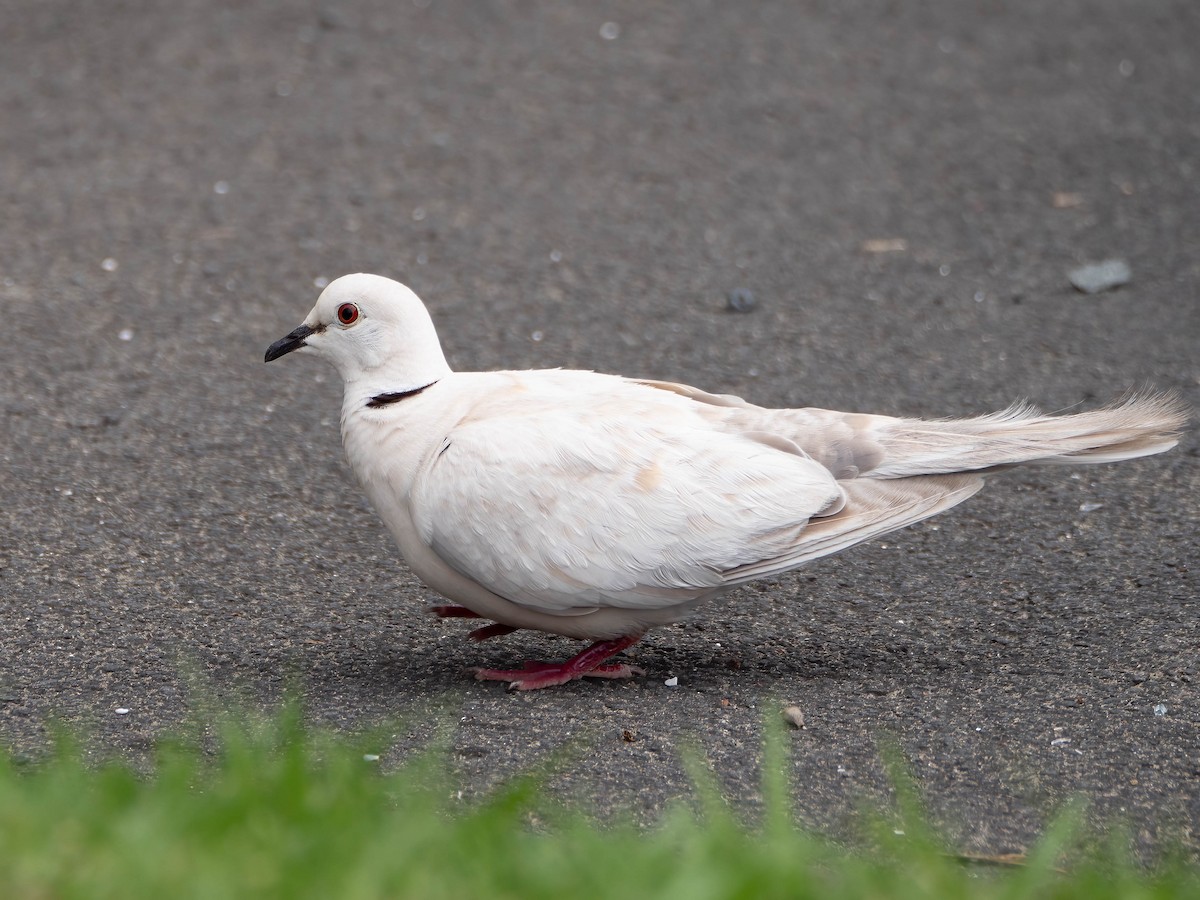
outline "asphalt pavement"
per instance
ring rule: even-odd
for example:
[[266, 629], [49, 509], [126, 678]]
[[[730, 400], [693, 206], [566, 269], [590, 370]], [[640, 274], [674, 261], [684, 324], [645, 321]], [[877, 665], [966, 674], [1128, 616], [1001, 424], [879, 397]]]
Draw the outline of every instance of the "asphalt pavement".
[[[1200, 7], [1191, 1], [674, 3], [364, 2], [0, 2], [0, 457], [0, 739], [19, 755], [38, 755], [56, 718], [84, 731], [95, 754], [144, 759], [159, 736], [218, 705], [267, 709], [298, 684], [313, 720], [349, 730], [396, 718], [389, 761], [452, 720], [451, 756], [467, 796], [565, 749], [551, 787], [598, 810], [650, 821], [690, 789], [679, 751], [698, 745], [736, 805], [755, 810], [762, 722], [793, 703], [805, 727], [788, 731], [798, 819], [833, 834], [851, 830], [859, 804], [888, 801], [880, 748], [893, 741], [907, 757], [931, 812], [958, 848], [990, 854], [1024, 850], [1063, 802], [1082, 795], [1096, 820], [1124, 820], [1145, 852], [1177, 844], [1200, 851], [1200, 442], [1193, 430], [1171, 454], [1116, 466], [1010, 472], [955, 512], [728, 597], [689, 622], [653, 633], [629, 653], [649, 674], [630, 683], [587, 682], [521, 695], [470, 679], [468, 668], [571, 654], [568, 640], [524, 633], [473, 646], [464, 621], [436, 621], [423, 610], [438, 599], [413, 579], [350, 477], [339, 447], [337, 378], [315, 359], [262, 364], [265, 347], [300, 322], [326, 280], [357, 270], [403, 279], [428, 302], [456, 369], [575, 367], [675, 380], [769, 404], [941, 416], [994, 411], [1021, 397], [1053, 410], [1096, 405], [1141, 385], [1173, 390], [1200, 407]], [[1130, 283], [1092, 296], [1070, 287], [1069, 270], [1109, 258], [1129, 263]], [[751, 312], [726, 310], [733, 290], [752, 293]]]

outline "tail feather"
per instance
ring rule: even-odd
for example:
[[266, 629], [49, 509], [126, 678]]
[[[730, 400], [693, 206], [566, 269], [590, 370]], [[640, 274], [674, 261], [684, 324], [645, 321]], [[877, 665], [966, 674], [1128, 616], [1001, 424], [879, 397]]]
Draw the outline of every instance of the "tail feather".
[[1174, 447], [1189, 417], [1184, 404], [1171, 394], [1135, 394], [1112, 406], [1081, 413], [1048, 417], [1029, 404], [1017, 404], [1002, 412], [971, 419], [926, 421], [907, 419], [885, 420], [877, 425], [873, 437], [883, 449], [883, 459], [864, 476], [874, 478], [897, 478], [915, 475], [985, 472], [1020, 464], [1084, 464], [1120, 461], [1159, 453]]

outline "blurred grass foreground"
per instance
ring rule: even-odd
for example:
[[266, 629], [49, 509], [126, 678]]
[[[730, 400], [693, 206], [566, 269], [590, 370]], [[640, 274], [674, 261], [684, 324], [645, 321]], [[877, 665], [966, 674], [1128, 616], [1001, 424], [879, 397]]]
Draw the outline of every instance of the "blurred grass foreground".
[[269, 722], [222, 726], [216, 749], [202, 750], [201, 741], [164, 742], [148, 775], [118, 761], [92, 767], [68, 737], [37, 763], [20, 763], [0, 753], [0, 898], [221, 898], [506, 898], [689, 898], [1171, 898], [1200, 898], [1200, 872], [1183, 861], [1139, 868], [1118, 843], [1087, 847], [1070, 812], [1058, 818], [1032, 853], [1008, 866], [979, 865], [949, 853], [924, 822], [912, 783], [897, 774], [897, 809], [866, 823], [862, 844], [850, 847], [804, 832], [792, 823], [781, 736], [769, 734], [763, 758], [765, 813], [754, 827], [742, 823], [720, 796], [703, 764], [692, 764], [697, 801], [678, 806], [654, 828], [600, 823], [546, 799], [535, 775], [513, 781], [478, 804], [457, 800], [441, 748], [420, 751], [392, 772], [382, 772], [371, 741], [304, 727], [298, 704], [289, 704]]

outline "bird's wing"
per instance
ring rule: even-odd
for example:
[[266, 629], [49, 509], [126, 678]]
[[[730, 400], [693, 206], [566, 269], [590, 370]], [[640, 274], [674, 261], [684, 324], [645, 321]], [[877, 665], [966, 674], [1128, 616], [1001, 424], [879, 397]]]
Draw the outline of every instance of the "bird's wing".
[[813, 519], [795, 544], [773, 557], [738, 567], [725, 573], [727, 582], [732, 585], [779, 574], [813, 560], [910, 525], [957, 505], [976, 493], [985, 484], [982, 476], [972, 473], [949, 475], [917, 476], [887, 480], [855, 479], [840, 482], [846, 493], [846, 501], [840, 509], [829, 515]]
[[622, 416], [608, 402], [603, 409], [584, 403], [520, 414], [512, 410], [463, 418], [415, 480], [410, 498], [414, 521], [422, 539], [450, 566], [511, 602], [565, 615], [601, 606], [643, 609], [667, 607], [718, 592], [728, 584], [727, 572], [762, 565], [793, 552], [811, 518], [837, 513], [846, 494], [827, 469], [784, 440], [764, 435], [722, 433], [680, 414], [675, 404], [640, 399], [634, 390]]

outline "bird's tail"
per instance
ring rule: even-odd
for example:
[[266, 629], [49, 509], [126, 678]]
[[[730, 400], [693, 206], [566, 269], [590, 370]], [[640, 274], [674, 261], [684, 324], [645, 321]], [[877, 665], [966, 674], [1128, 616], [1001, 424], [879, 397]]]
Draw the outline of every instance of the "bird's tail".
[[1174, 447], [1190, 416], [1181, 400], [1171, 394], [1133, 394], [1113, 405], [1092, 411], [1065, 415], [1047, 416], [1028, 404], [1017, 404], [1002, 412], [975, 418], [952, 420], [895, 419], [876, 425], [873, 436], [883, 451], [880, 462], [862, 475], [872, 478], [899, 478], [917, 475], [983, 472], [1021, 464], [1086, 464], [1120, 461], [1159, 453]]

